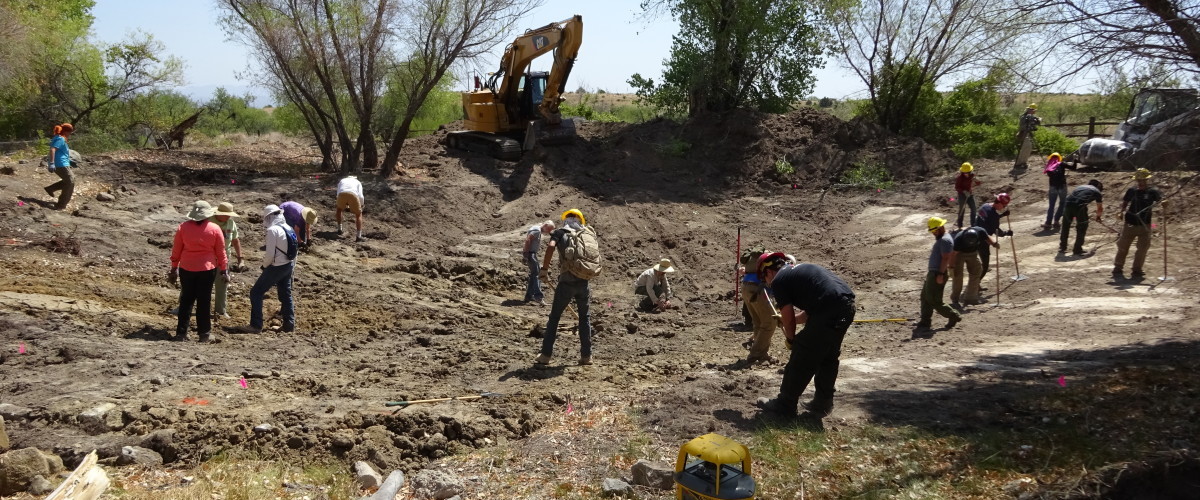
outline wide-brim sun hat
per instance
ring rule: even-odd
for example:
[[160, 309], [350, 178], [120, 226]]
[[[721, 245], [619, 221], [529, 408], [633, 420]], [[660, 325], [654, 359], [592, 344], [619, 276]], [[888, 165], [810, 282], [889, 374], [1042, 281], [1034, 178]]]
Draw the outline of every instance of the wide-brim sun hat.
[[198, 221], [202, 221], [212, 217], [216, 210], [207, 201], [199, 200], [195, 202], [187, 216], [189, 220]]
[[656, 265], [652, 268], [656, 271], [667, 273], [671, 273], [675, 272], [675, 268], [672, 267], [672, 262], [668, 258], [664, 258]]
[[278, 213], [282, 211], [278, 206], [273, 204], [269, 204], [264, 207], [262, 214], [264, 217], [272, 215]]
[[228, 202], [221, 202], [218, 206], [214, 215], [218, 216], [241, 217], [234, 209], [233, 205]]

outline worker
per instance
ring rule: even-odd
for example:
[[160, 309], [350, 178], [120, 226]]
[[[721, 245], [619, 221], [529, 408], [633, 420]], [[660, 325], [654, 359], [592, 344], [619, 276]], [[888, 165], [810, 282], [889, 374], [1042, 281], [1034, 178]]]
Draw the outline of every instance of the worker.
[[1103, 185], [1098, 179], [1092, 179], [1085, 185], [1076, 187], [1066, 199], [1060, 236], [1059, 253], [1066, 253], [1072, 222], [1073, 220], [1078, 224], [1077, 231], [1072, 250], [1073, 255], [1079, 256], [1084, 255], [1083, 245], [1088, 225], [1089, 225], [1087, 205], [1095, 200], [1097, 206], [1096, 221], [1102, 221], [1103, 209], [1102, 197]]
[[310, 245], [311, 239], [311, 231], [316, 222], [317, 218], [315, 211], [300, 204], [294, 201], [287, 201], [278, 206], [282, 211], [286, 222], [292, 229], [296, 235], [301, 248], [306, 248]]
[[[222, 201], [218, 206], [214, 214], [209, 220], [220, 228], [224, 236], [226, 257], [236, 256], [237, 262], [235, 269], [239, 270], [244, 269], [244, 261], [241, 248], [239, 231], [234, 218], [239, 217], [231, 203]], [[227, 293], [229, 280], [218, 278], [215, 284], [215, 302], [213, 310], [213, 318], [230, 319], [227, 308]]]
[[[855, 295], [846, 283], [828, 270], [818, 265], [807, 263], [787, 266], [783, 252], [764, 253], [757, 267], [757, 275], [772, 291], [779, 308], [779, 313], [785, 336], [791, 347], [778, 396], [758, 403], [763, 410], [785, 416], [795, 416], [797, 405], [808, 384], [815, 379], [815, 396], [803, 407], [813, 417], [827, 417], [832, 411], [842, 341], [855, 316]], [[804, 324], [802, 330], [796, 332], [797, 324]]]
[[938, 217], [931, 217], [928, 221], [928, 230], [935, 238], [928, 261], [928, 270], [921, 293], [921, 308], [919, 322], [915, 325], [919, 329], [927, 329], [931, 327], [932, 312], [936, 311], [940, 315], [949, 319], [945, 329], [953, 328], [962, 319], [960, 314], [944, 303], [944, 290], [950, 266], [954, 264], [954, 242], [945, 228], [946, 220]]
[[1041, 123], [1041, 119], [1036, 115], [1038, 107], [1036, 103], [1030, 103], [1020, 118], [1017, 139], [1019, 146], [1019, 151], [1014, 165], [1014, 169], [1023, 169], [1027, 168], [1028, 157], [1032, 154], [1032, 144], [1034, 132]]
[[673, 296], [667, 275], [676, 271], [669, 258], [663, 258], [655, 265], [642, 272], [636, 279], [634, 285], [634, 294], [645, 296], [639, 305], [639, 309], [655, 312], [662, 312], [671, 307], [670, 300]]
[[1013, 232], [1000, 229], [1001, 218], [1009, 216], [1008, 206], [1012, 198], [1006, 193], [999, 193], [992, 203], [986, 203], [980, 207], [977, 219], [977, 225], [985, 230], [989, 238], [989, 243], [978, 248], [982, 267], [981, 278], [989, 272], [990, 253], [991, 249], [999, 247], [999, 237], [1012, 236]]
[[769, 354], [769, 350], [774, 332], [780, 323], [779, 316], [772, 305], [768, 287], [760, 278], [757, 272], [758, 261], [766, 251], [759, 247], [753, 247], [743, 252], [741, 261], [746, 270], [742, 280], [741, 289], [741, 298], [745, 308], [751, 318], [749, 323], [752, 327], [752, 335], [747, 345], [750, 351], [746, 360], [747, 365], [757, 363], [774, 361]]
[[[953, 247], [955, 254], [952, 277], [951, 306], [961, 312], [963, 305], [979, 305], [980, 285], [983, 269], [979, 253], [980, 248], [988, 246], [991, 242], [990, 238], [982, 227], [973, 226], [952, 233]], [[966, 294], [962, 295], [964, 277], [966, 278]], [[966, 272], [964, 276], [964, 267]]]
[[968, 206], [970, 211], [970, 226], [976, 225], [976, 203], [973, 193], [973, 188], [977, 186], [981, 185], [981, 181], [975, 179], [974, 166], [970, 163], [965, 162], [960, 166], [959, 173], [955, 179], [955, 186], [958, 204], [958, 208], [957, 227], [963, 227], [964, 217], [964, 213]]
[[211, 314], [212, 288], [219, 272], [222, 279], [228, 280], [227, 261], [224, 237], [220, 228], [208, 221], [215, 211], [207, 201], [195, 201], [187, 216], [189, 220], [180, 224], [175, 232], [170, 261], [171, 265], [168, 275], [169, 280], [180, 285], [179, 304], [177, 326], [174, 340], [185, 342], [194, 305], [196, 313], [197, 330], [200, 342], [210, 342], [211, 338]]
[[1045, 221], [1043, 225], [1043, 230], [1056, 231], [1060, 230], [1060, 223], [1065, 206], [1065, 202], [1068, 188], [1066, 176], [1066, 165], [1062, 160], [1062, 156], [1056, 152], [1050, 155], [1043, 172], [1048, 178], [1048, 207]]
[[527, 266], [529, 274], [524, 301], [528, 303], [534, 303], [540, 306], [545, 306], [544, 296], [541, 287], [539, 276], [540, 263], [538, 257], [541, 245], [541, 235], [549, 235], [555, 228], [554, 222], [550, 219], [538, 224], [532, 225], [526, 232], [522, 254], [523, 263]]
[[[539, 276], [542, 280], [547, 280], [549, 266], [557, 248], [560, 259], [560, 270], [549, 317], [544, 333], [540, 354], [535, 360], [535, 364], [546, 365], [551, 361], [558, 325], [562, 314], [573, 299], [577, 305], [578, 329], [580, 340], [580, 352], [579, 365], [592, 365], [591, 338], [591, 329], [589, 317], [589, 303], [590, 297], [589, 278], [582, 277], [571, 271], [571, 263], [568, 259], [567, 251], [569, 244], [577, 238], [583, 241], [587, 240], [582, 233], [589, 233], [592, 244], [596, 242], [594, 229], [586, 225], [586, 219], [579, 209], [569, 209], [560, 216], [565, 226], [551, 232], [549, 241]], [[598, 248], [589, 248], [588, 250], [598, 253]]]
[[362, 184], [355, 176], [347, 176], [339, 181], [337, 188], [337, 193], [335, 215], [338, 235], [343, 235], [342, 221], [343, 210], [348, 210], [355, 215], [356, 235], [356, 241], [361, 242], [366, 239], [363, 234], [363, 209], [365, 202], [363, 193]]
[[282, 323], [281, 332], [291, 332], [295, 330], [295, 314], [292, 289], [295, 261], [291, 240], [298, 239], [298, 235], [288, 233], [292, 231], [286, 221], [281, 208], [275, 205], [266, 205], [263, 210], [263, 224], [265, 231], [264, 257], [262, 263], [262, 272], [250, 291], [251, 309], [250, 325], [237, 328], [232, 330], [241, 333], [260, 333], [264, 327], [263, 306], [265, 295], [272, 287], [276, 288], [281, 305]]
[[1144, 277], [1143, 265], [1151, 243], [1152, 208], [1163, 200], [1159, 189], [1148, 186], [1153, 174], [1146, 168], [1138, 168], [1133, 175], [1137, 185], [1128, 189], [1124, 195], [1120, 213], [1123, 214], [1124, 224], [1117, 242], [1117, 252], [1114, 260], [1113, 277], [1123, 277], [1123, 269], [1130, 245], [1136, 238], [1137, 244], [1130, 277], [1135, 279]]
[[73, 195], [75, 184], [75, 179], [72, 170], [75, 165], [71, 161], [70, 148], [68, 144], [70, 137], [75, 130], [72, 124], [64, 123], [53, 127], [50, 143], [50, 153], [48, 159], [48, 168], [50, 172], [57, 175], [61, 180], [43, 188], [49, 196], [54, 197], [54, 192], [59, 192], [55, 210], [65, 210]]

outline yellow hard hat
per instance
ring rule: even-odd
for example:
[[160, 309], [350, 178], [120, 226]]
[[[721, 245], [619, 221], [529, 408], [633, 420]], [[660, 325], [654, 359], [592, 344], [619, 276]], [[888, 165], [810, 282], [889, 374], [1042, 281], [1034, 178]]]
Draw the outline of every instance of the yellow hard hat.
[[1052, 159], [1056, 158], [1061, 162], [1063, 158], [1061, 154], [1057, 152], [1053, 152], [1055, 153], [1051, 153], [1048, 157], [1048, 160], [1052, 160]]
[[934, 216], [936, 217], [931, 217], [928, 221], [928, 231], [932, 232], [939, 228], [943, 227], [947, 222], [947, 220]]
[[1145, 180], [1150, 179], [1153, 175], [1148, 169], [1144, 168], [1139, 168], [1134, 172], [1133, 178], [1137, 180]]
[[963, 173], [968, 173], [973, 172], [974, 168], [972, 164], [968, 162], [964, 162], [960, 167], [959, 171]]
[[572, 216], [579, 218], [581, 223], [586, 225], [586, 220], [580, 210], [576, 209], [570, 209], [562, 213], [560, 220], [565, 220], [567, 217]]
[[1027, 109], [1031, 109], [1036, 110], [1038, 109], [1038, 105], [1036, 103], [1032, 103], [1028, 105]]

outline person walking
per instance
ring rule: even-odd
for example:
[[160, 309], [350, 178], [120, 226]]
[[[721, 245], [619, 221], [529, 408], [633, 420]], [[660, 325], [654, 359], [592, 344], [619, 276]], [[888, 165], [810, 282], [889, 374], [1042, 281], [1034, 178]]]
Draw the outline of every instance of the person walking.
[[[571, 209], [564, 212], [561, 217], [564, 227], [552, 231], [539, 276], [543, 280], [548, 279], [548, 269], [557, 248], [560, 260], [560, 270], [539, 356], [535, 360], [535, 364], [545, 365], [550, 362], [561, 316], [573, 299], [577, 307], [580, 352], [579, 365], [592, 365], [591, 332], [589, 310], [590, 292], [589, 281], [595, 274], [581, 270], [573, 261], [585, 257], [578, 255], [568, 255], [577, 251], [592, 252], [598, 260], [599, 253], [595, 230], [587, 225], [584, 215], [577, 209]], [[597, 274], [599, 269], [597, 260], [594, 267]]]
[[1036, 116], [1038, 107], [1036, 103], [1030, 103], [1020, 118], [1018, 128], [1017, 141], [1019, 145], [1018, 155], [1014, 164], [1014, 169], [1026, 169], [1029, 156], [1032, 154], [1032, 143], [1034, 133], [1041, 123], [1040, 117]]
[[343, 211], [348, 210], [355, 215], [356, 241], [361, 242], [366, 239], [363, 234], [363, 208], [365, 204], [362, 183], [354, 176], [347, 176], [339, 181], [337, 188], [337, 193], [335, 215], [338, 236], [343, 234]]
[[662, 312], [671, 307], [670, 299], [674, 297], [666, 274], [675, 272], [671, 261], [664, 257], [659, 263], [643, 271], [636, 279], [634, 285], [634, 294], [645, 296], [639, 304], [639, 309], [655, 312]]
[[1062, 156], [1056, 152], [1050, 155], [1043, 173], [1048, 177], [1048, 207], [1045, 222], [1042, 229], [1049, 231], [1056, 231], [1060, 229], [1060, 223], [1063, 213], [1068, 189], [1066, 175], [1066, 165], [1062, 160]]
[[220, 228], [208, 220], [216, 212], [207, 201], [196, 201], [187, 216], [189, 220], [180, 224], [176, 230], [170, 259], [171, 263], [167, 278], [173, 283], [179, 282], [180, 290], [177, 326], [174, 341], [186, 341], [192, 313], [195, 305], [198, 338], [202, 343], [211, 341], [211, 303], [212, 288], [219, 272], [222, 279], [228, 280], [227, 259], [224, 236]]
[[[763, 253], [757, 268], [758, 275], [772, 291], [779, 308], [784, 334], [791, 347], [778, 395], [772, 399], [758, 402], [758, 406], [765, 411], [791, 417], [796, 415], [798, 402], [810, 382], [814, 381], [815, 396], [804, 407], [808, 414], [820, 418], [832, 413], [836, 381], [839, 369], [841, 345], [856, 313], [855, 295], [847, 283], [820, 265], [805, 263], [788, 266], [783, 252]], [[804, 325], [800, 332], [796, 331], [798, 323]]]
[[1157, 188], [1149, 186], [1149, 180], [1154, 176], [1147, 168], [1138, 168], [1133, 175], [1137, 185], [1128, 189], [1124, 195], [1120, 213], [1123, 214], [1124, 224], [1117, 242], [1117, 251], [1114, 261], [1113, 276], [1123, 277], [1123, 269], [1130, 246], [1136, 238], [1137, 243], [1130, 276], [1135, 279], [1144, 277], [1143, 267], [1151, 242], [1152, 208], [1162, 202], [1162, 194]]
[[280, 207], [273, 205], [266, 205], [263, 210], [263, 223], [265, 230], [265, 249], [262, 265], [262, 272], [250, 291], [251, 309], [250, 325], [233, 329], [237, 333], [260, 333], [264, 327], [263, 306], [265, 295], [272, 287], [276, 288], [281, 305], [282, 321], [281, 332], [293, 332], [296, 325], [292, 289], [296, 253], [299, 245], [297, 236], [289, 226]]
[[999, 237], [1012, 236], [1012, 232], [1000, 229], [1001, 218], [1009, 216], [1008, 206], [1012, 198], [1006, 193], [1000, 193], [992, 203], [986, 203], [980, 208], [977, 220], [978, 226], [984, 229], [989, 237], [990, 244], [981, 246], [978, 251], [982, 266], [981, 279], [990, 270], [990, 249], [999, 247]]
[[[979, 254], [979, 249], [990, 245], [990, 240], [985, 230], [977, 225], [952, 233], [955, 256], [952, 276], [951, 307], [961, 311], [963, 304], [970, 305], [979, 305], [980, 285], [983, 267]], [[964, 276], [964, 267], [966, 272], [966, 294], [962, 295]]]
[[779, 318], [772, 303], [768, 288], [757, 272], [757, 266], [761, 256], [768, 253], [764, 249], [756, 247], [743, 252], [741, 263], [745, 268], [740, 291], [745, 310], [749, 313], [752, 330], [752, 335], [749, 344], [749, 353], [745, 361], [750, 364], [772, 360], [769, 351], [774, 332], [780, 323]]
[[947, 271], [954, 262], [954, 242], [945, 228], [946, 220], [938, 217], [931, 217], [927, 223], [929, 232], [933, 234], [935, 241], [932, 247], [928, 261], [928, 270], [921, 293], [921, 302], [920, 319], [916, 326], [923, 329], [931, 328], [932, 315], [935, 310], [940, 315], [949, 319], [945, 329], [953, 328], [962, 319], [960, 314], [944, 303], [944, 292], [947, 276]]
[[1078, 225], [1072, 251], [1073, 255], [1080, 256], [1084, 254], [1083, 246], [1087, 229], [1089, 224], [1088, 215], [1088, 204], [1095, 200], [1097, 206], [1096, 213], [1096, 220], [1101, 222], [1103, 213], [1102, 191], [1103, 186], [1100, 180], [1092, 179], [1085, 185], [1076, 187], [1066, 199], [1060, 236], [1059, 253], [1066, 253], [1071, 227], [1073, 221]]
[[[235, 270], [243, 270], [244, 262], [240, 241], [240, 234], [235, 219], [239, 216], [230, 202], [223, 202], [218, 205], [215, 213], [209, 220], [220, 228], [224, 236], [226, 257], [235, 256], [237, 260]], [[215, 302], [213, 312], [214, 318], [229, 319], [227, 304], [227, 293], [229, 280], [218, 278], [215, 284]]]
[[527, 230], [522, 251], [522, 261], [527, 266], [529, 275], [527, 282], [527, 287], [524, 299], [526, 303], [535, 303], [540, 306], [546, 306], [539, 277], [540, 265], [538, 257], [540, 251], [542, 235], [549, 235], [555, 228], [554, 222], [550, 219], [538, 224], [534, 224]]
[[278, 206], [282, 211], [286, 222], [292, 229], [296, 235], [300, 246], [307, 247], [311, 244], [311, 230], [317, 219], [315, 211], [300, 204], [294, 201], [287, 201]]
[[68, 142], [71, 135], [74, 131], [73, 125], [69, 123], [64, 123], [53, 127], [50, 143], [50, 149], [48, 169], [59, 177], [59, 181], [43, 188], [49, 196], [54, 197], [54, 192], [60, 192], [55, 206], [55, 210], [65, 210], [73, 195], [75, 181], [73, 173]]
[[969, 206], [970, 226], [976, 225], [976, 203], [973, 193], [973, 188], [982, 184], [981, 181], [975, 179], [974, 166], [970, 163], [964, 162], [960, 167], [959, 173], [956, 177], [955, 182], [955, 187], [957, 195], [958, 207], [958, 215], [956, 225], [961, 228], [964, 221], [964, 214]]

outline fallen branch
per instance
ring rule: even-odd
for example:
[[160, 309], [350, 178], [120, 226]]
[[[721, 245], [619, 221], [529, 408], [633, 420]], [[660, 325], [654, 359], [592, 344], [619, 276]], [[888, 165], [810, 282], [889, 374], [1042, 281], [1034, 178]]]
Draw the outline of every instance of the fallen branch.
[[45, 500], [93, 500], [99, 498], [109, 486], [110, 482], [105, 472], [97, 464], [97, 456], [94, 449], [60, 486], [47, 496]]

